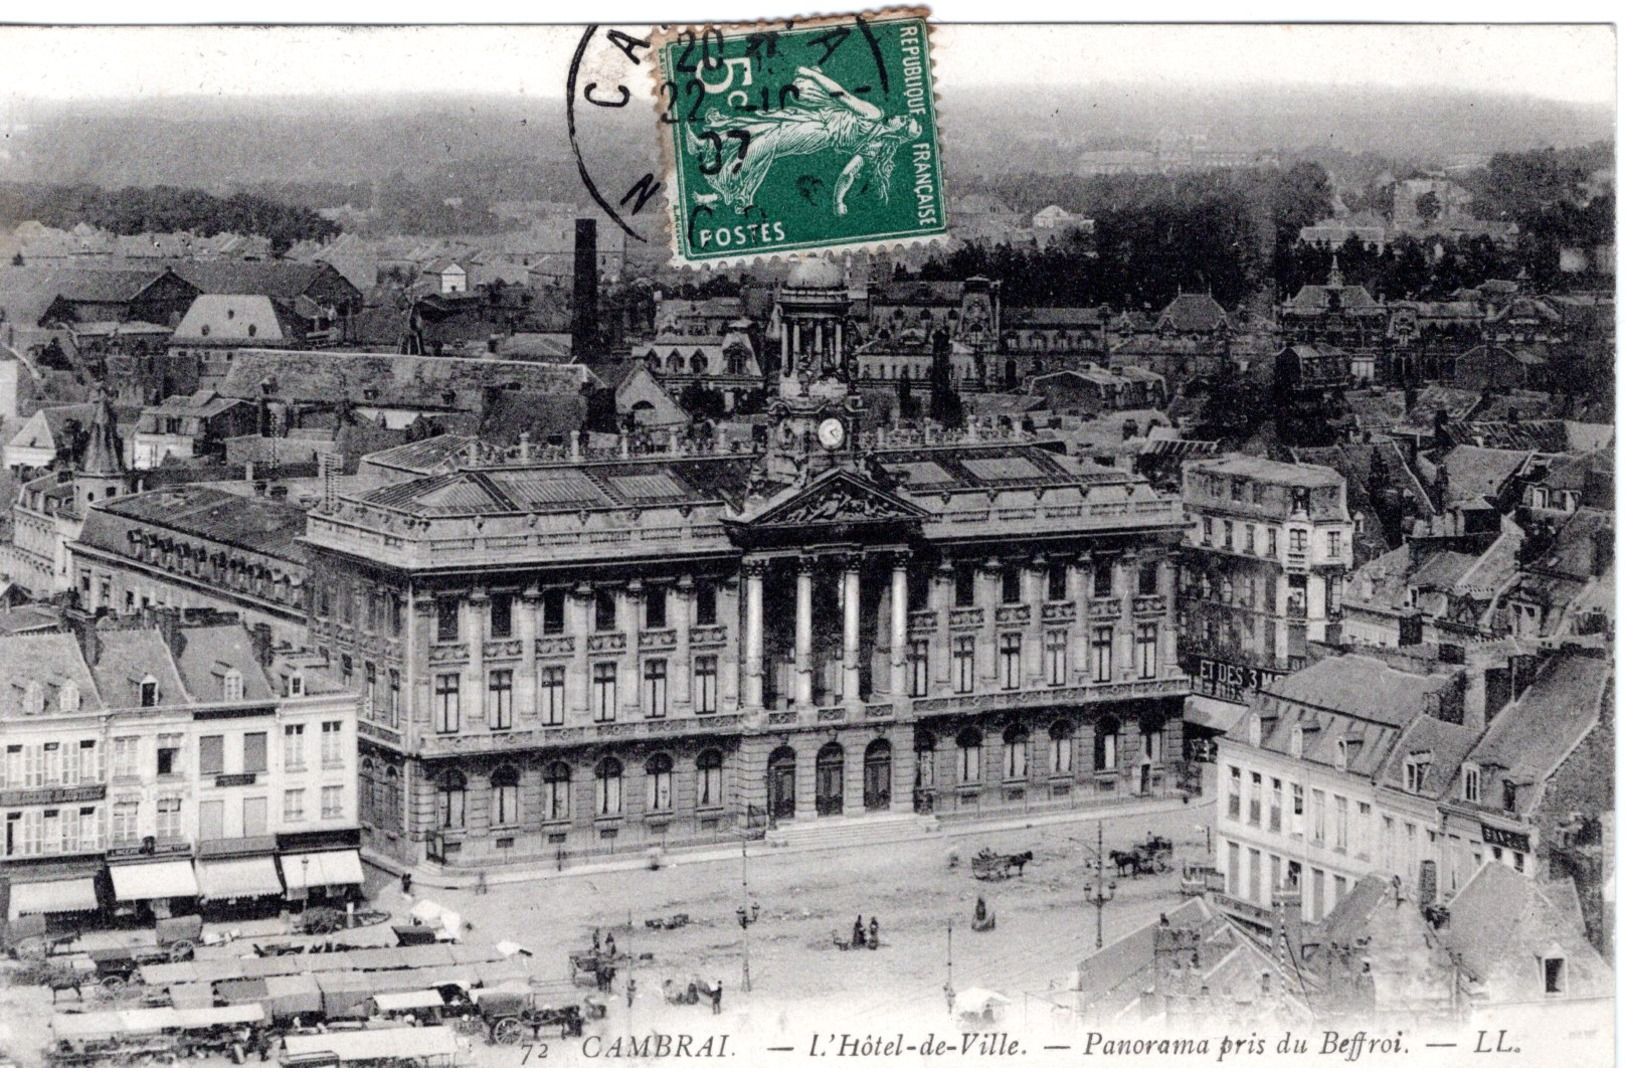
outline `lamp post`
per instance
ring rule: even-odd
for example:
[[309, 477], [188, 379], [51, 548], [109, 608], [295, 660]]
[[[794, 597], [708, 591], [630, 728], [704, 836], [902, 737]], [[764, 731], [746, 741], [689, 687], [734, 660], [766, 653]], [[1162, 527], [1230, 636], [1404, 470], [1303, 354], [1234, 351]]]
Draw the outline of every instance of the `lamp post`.
[[1114, 880], [1109, 882], [1105, 879], [1103, 841], [1103, 823], [1097, 821], [1097, 841], [1095, 867], [1097, 880], [1093, 883], [1084, 883], [1085, 904], [1092, 904], [1096, 912], [1096, 950], [1103, 948], [1103, 907], [1114, 899], [1117, 885]]
[[309, 908], [310, 890], [308, 879], [308, 868], [310, 856], [301, 855], [301, 869], [303, 897], [301, 914], [307, 913]]
[[759, 918], [760, 906], [751, 900], [748, 882], [748, 837], [742, 837], [741, 842], [742, 876], [742, 900], [736, 911], [736, 916], [743, 933], [743, 964], [741, 988], [743, 992], [750, 992], [752, 988], [750, 971], [749, 928]]

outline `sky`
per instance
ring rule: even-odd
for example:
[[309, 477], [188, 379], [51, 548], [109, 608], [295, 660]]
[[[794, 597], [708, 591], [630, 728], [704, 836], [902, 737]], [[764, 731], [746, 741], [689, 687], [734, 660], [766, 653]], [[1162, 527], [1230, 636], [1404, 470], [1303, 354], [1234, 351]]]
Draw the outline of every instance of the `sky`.
[[[1616, 92], [1615, 33], [1608, 26], [1182, 25], [978, 25], [938, 23], [934, 48], [939, 87], [1009, 85], [1034, 89], [1106, 82], [1161, 86], [1266, 84], [1371, 85], [1523, 94], [1573, 103], [1610, 105]], [[486, 26], [405, 27], [0, 27], [0, 102], [20, 97], [60, 100], [198, 95], [259, 96], [448, 92], [562, 96], [566, 71], [581, 29], [557, 26]], [[974, 15], [986, 9], [956, 3], [947, 15]], [[706, 11], [738, 6], [711, 3]]]

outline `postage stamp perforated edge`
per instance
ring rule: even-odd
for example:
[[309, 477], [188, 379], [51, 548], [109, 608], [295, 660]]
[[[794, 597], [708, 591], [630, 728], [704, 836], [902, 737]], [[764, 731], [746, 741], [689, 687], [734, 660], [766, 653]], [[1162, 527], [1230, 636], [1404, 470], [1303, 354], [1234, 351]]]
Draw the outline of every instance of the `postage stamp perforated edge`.
[[[951, 238], [943, 173], [943, 147], [946, 137], [941, 118], [941, 99], [933, 57], [934, 26], [926, 6], [904, 6], [804, 18], [768, 19], [751, 22], [657, 25], [648, 37], [655, 63], [650, 67], [657, 133], [660, 140], [671, 267], [726, 269], [800, 260], [831, 253], [888, 253], [906, 248], [939, 245]], [[685, 252], [684, 218], [689, 207], [676, 141], [683, 131], [683, 123], [668, 122], [664, 117], [670, 106], [664, 88], [675, 81], [668, 70], [668, 51], [687, 33], [690, 41], [703, 41], [708, 33], [734, 39], [751, 33], [802, 31], [901, 21], [917, 18], [924, 27], [923, 67], [928, 88], [930, 115], [930, 137], [938, 220], [930, 230], [911, 233], [887, 233], [786, 244], [694, 257]]]

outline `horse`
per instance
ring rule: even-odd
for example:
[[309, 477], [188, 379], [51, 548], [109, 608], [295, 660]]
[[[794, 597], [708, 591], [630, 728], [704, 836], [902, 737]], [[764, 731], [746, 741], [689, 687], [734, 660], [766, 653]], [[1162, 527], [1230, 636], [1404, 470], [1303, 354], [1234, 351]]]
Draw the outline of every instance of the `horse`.
[[1113, 865], [1117, 867], [1119, 877], [1138, 877], [1146, 868], [1146, 863], [1144, 858], [1138, 850], [1125, 852], [1117, 850], [1111, 850], [1108, 854]]
[[1024, 871], [1024, 867], [1034, 859], [1034, 854], [1030, 849], [1007, 857], [1008, 865], [1015, 870], [1018, 877], [1022, 875]]

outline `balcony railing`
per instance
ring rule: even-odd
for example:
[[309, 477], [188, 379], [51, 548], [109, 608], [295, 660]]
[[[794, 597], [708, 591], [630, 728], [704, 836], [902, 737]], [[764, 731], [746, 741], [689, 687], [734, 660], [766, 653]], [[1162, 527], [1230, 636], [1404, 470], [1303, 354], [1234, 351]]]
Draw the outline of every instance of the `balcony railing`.
[[994, 691], [913, 700], [913, 711], [920, 715], [973, 711], [991, 708], [1006, 709], [1072, 703], [1111, 702], [1135, 699], [1182, 696], [1190, 692], [1189, 677], [1180, 675], [1172, 678], [1086, 684], [1082, 685]]
[[602, 722], [589, 725], [546, 727], [506, 731], [440, 735], [424, 734], [418, 738], [418, 753], [428, 758], [467, 754], [493, 753], [571, 744], [583, 744], [607, 740], [639, 740], [735, 731], [743, 726], [743, 716], [736, 713], [729, 714], [619, 722]]

